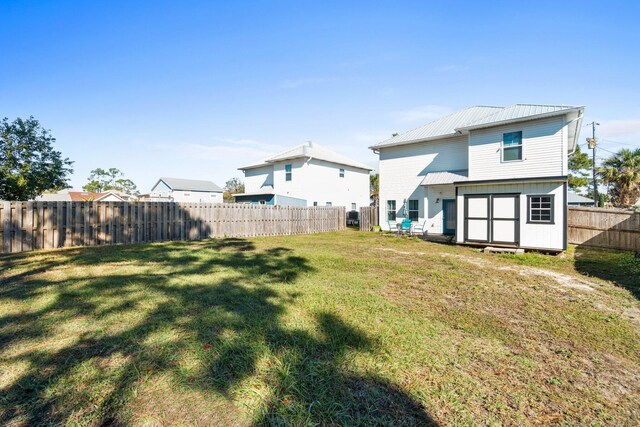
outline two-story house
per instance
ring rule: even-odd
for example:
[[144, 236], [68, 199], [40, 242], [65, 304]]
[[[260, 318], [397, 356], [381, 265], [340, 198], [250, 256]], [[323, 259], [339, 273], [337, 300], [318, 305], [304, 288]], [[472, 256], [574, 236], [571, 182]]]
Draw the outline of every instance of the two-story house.
[[152, 188], [148, 196], [149, 201], [195, 202], [193, 203], [223, 203], [223, 189], [211, 181], [204, 180], [182, 179], [177, 178], [161, 177]]
[[236, 202], [260, 204], [294, 206], [344, 206], [348, 210], [356, 210], [363, 206], [369, 206], [369, 179], [370, 167], [312, 142], [308, 142], [275, 155], [255, 164], [239, 168], [245, 175], [245, 192], [234, 195]]
[[457, 243], [503, 246], [559, 251], [566, 249], [566, 224], [568, 157], [575, 149], [585, 107], [516, 104], [508, 107], [475, 106], [464, 109], [370, 147], [379, 155], [381, 226], [388, 229], [388, 222], [408, 218], [424, 224], [426, 232], [438, 234], [455, 234]]

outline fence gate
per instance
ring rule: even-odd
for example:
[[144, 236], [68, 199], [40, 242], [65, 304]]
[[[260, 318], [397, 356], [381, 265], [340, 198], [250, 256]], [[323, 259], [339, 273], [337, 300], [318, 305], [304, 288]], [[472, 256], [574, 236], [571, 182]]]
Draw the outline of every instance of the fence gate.
[[360, 231], [371, 231], [373, 227], [379, 225], [379, 211], [378, 207], [374, 206], [368, 206], [366, 207], [360, 207], [359, 216], [359, 227]]

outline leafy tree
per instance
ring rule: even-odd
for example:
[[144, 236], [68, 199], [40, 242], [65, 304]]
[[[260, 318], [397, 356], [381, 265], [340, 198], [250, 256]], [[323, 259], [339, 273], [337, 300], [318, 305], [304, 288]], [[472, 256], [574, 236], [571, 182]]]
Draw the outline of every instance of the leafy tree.
[[91, 171], [87, 184], [82, 187], [84, 191], [100, 193], [110, 190], [116, 190], [131, 195], [137, 196], [139, 192], [134, 182], [129, 179], [124, 178], [124, 174], [117, 168], [110, 168], [107, 170], [100, 168], [98, 168]]
[[598, 173], [604, 183], [608, 185], [612, 204], [617, 207], [627, 207], [632, 206], [637, 202], [640, 195], [640, 148], [635, 149], [622, 149], [617, 154], [613, 155], [604, 161], [598, 171]]
[[374, 206], [378, 207], [379, 201], [379, 174], [375, 173], [370, 175], [370, 194], [373, 198]]
[[11, 122], [5, 117], [0, 124], [0, 199], [11, 200], [30, 200], [49, 190], [57, 190], [68, 187], [67, 177], [74, 171], [70, 168], [73, 163], [67, 158], [63, 158], [60, 152], [52, 149], [56, 139], [51, 136], [50, 131], [41, 127], [39, 122], [31, 116], [26, 120], [19, 118]]
[[233, 202], [234, 198], [233, 198], [232, 194], [245, 193], [245, 186], [241, 179], [237, 178], [230, 178], [225, 184], [223, 196], [223, 200], [227, 202]]
[[578, 194], [580, 194], [581, 190], [589, 185], [589, 171], [591, 167], [591, 161], [586, 153], [581, 151], [580, 146], [577, 146], [573, 154], [569, 155], [568, 164], [569, 171], [568, 182], [569, 188]]

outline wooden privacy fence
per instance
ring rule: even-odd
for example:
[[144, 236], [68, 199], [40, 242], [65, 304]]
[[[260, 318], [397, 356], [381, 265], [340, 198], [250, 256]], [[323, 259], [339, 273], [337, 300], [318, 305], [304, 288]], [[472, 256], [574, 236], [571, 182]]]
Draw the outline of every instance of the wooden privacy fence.
[[569, 207], [568, 212], [568, 243], [625, 250], [640, 250], [640, 214], [624, 210], [599, 208]]
[[208, 204], [161, 202], [0, 202], [0, 253], [20, 252], [32, 250], [77, 246], [107, 245], [178, 240], [196, 240], [211, 237], [244, 237], [304, 234], [342, 230], [346, 228], [345, 207], [294, 207], [230, 204]]
[[379, 210], [378, 207], [366, 206], [368, 207], [360, 207], [359, 214], [359, 223], [360, 231], [371, 231], [374, 226], [379, 225], [379, 221], [378, 214]]

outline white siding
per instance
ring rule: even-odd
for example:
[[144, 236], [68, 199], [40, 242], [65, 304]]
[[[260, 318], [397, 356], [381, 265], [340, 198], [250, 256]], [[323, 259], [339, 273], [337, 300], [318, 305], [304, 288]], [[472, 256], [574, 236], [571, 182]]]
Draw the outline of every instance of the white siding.
[[[566, 175], [567, 163], [567, 147], [566, 136], [563, 136], [564, 116], [537, 120], [473, 131], [469, 134], [469, 180], [502, 179], [532, 177], [554, 177]], [[522, 131], [523, 143], [523, 161], [502, 162], [502, 156], [501, 145], [504, 133]]]
[[176, 191], [172, 191], [169, 196], [173, 202], [210, 203], [223, 203], [223, 193], [214, 192], [194, 191], [183, 191], [180, 190]]
[[261, 188], [265, 186], [273, 186], [273, 165], [267, 165], [267, 166], [254, 169], [249, 169], [245, 171], [245, 180], [244, 178], [245, 190], [247, 192], [255, 192], [260, 191]]
[[[361, 206], [369, 206], [369, 171], [348, 166], [314, 159], [293, 159], [274, 163], [264, 168], [246, 170], [245, 176], [245, 192], [259, 191], [263, 185], [272, 185], [276, 195], [306, 200], [307, 206], [313, 206], [313, 202], [317, 202], [319, 206], [324, 206], [328, 201], [334, 206], [344, 206], [350, 211], [353, 202], [358, 210]], [[292, 181], [286, 181], [285, 165], [292, 164]], [[345, 174], [343, 178], [338, 175], [341, 168], [345, 170]]]
[[[563, 182], [539, 182], [535, 183], [524, 183], [479, 185], [459, 187], [457, 202], [457, 223], [456, 240], [459, 244], [464, 242], [464, 194], [487, 194], [516, 193], [520, 194], [519, 202], [520, 246], [526, 248], [563, 250], [565, 226], [564, 216], [565, 212], [565, 196]], [[545, 195], [554, 194], [554, 224], [527, 224], [527, 195]]]
[[[396, 206], [400, 216], [405, 214], [402, 209], [404, 200], [419, 199], [419, 222], [427, 220], [426, 229], [432, 233], [442, 233], [442, 198], [454, 198], [453, 186], [437, 186], [426, 188], [420, 185], [425, 175], [429, 172], [467, 169], [468, 140], [466, 136], [461, 136], [435, 141], [380, 149], [379, 171], [380, 175], [380, 220], [382, 228], [388, 229], [386, 205], [387, 200], [396, 200]], [[437, 198], [441, 200], [436, 203]]]

